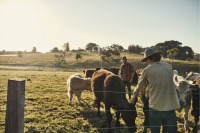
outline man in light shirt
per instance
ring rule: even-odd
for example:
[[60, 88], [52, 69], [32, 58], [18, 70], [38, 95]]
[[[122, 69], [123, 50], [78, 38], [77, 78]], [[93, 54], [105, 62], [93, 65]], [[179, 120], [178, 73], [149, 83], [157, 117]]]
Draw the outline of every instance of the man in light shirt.
[[176, 90], [174, 86], [173, 79], [173, 69], [171, 65], [167, 63], [163, 62], [160, 62], [161, 58], [160, 52], [156, 52], [153, 48], [149, 48], [145, 50], [144, 57], [141, 61], [142, 62], [146, 62], [147, 66], [143, 71], [141, 75], [141, 79], [136, 87], [133, 94], [133, 98], [130, 100], [133, 101], [138, 97], [140, 90], [144, 87], [142, 86], [147, 85], [149, 94], [149, 119], [151, 130], [152, 133], [160, 133], [161, 122], [162, 123], [166, 126], [166, 128], [168, 133], [176, 133], [177, 131], [177, 122], [175, 110], [179, 108], [180, 108], [180, 106]]

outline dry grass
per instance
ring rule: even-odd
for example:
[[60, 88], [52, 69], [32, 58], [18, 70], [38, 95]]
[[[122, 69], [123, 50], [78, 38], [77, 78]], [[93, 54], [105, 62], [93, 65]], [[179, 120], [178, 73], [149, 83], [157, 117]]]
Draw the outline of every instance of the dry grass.
[[[119, 67], [121, 64], [120, 60], [122, 56], [126, 56], [129, 60], [129, 62], [133, 64], [136, 70], [137, 69], [138, 69], [146, 67], [146, 64], [140, 62], [140, 61], [143, 57], [143, 55], [133, 54], [126, 52], [121, 52], [121, 55], [115, 61], [103, 62], [101, 60], [98, 52], [80, 52], [82, 59], [78, 62], [76, 61], [75, 56], [76, 52], [68, 52], [65, 61], [67, 62], [61, 66], [63, 67], [58, 67], [58, 62], [56, 58], [55, 59], [55, 54], [59, 54], [57, 53], [24, 53], [22, 58], [19, 58], [15, 56], [0, 56], [0, 69], [6, 70], [8, 69], [35, 70], [44, 71], [48, 70], [53, 71], [81, 71], [84, 69], [102, 67], [106, 68], [115, 67]], [[173, 67], [181, 73], [184, 73], [188, 71], [194, 71], [199, 72], [200, 70], [200, 62], [192, 61], [184, 61], [174, 60], [172, 63]], [[166, 62], [171, 63], [171, 60], [169, 60], [163, 59], [162, 61]]]
[[[7, 92], [7, 82], [9, 78], [18, 78], [31, 79], [31, 81], [26, 81], [25, 104], [25, 125], [24, 129], [26, 133], [45, 133], [49, 132], [54, 133], [66, 133], [73, 132], [75, 133], [80, 132], [103, 133], [107, 132], [103, 129], [106, 127], [105, 122], [105, 114], [103, 108], [101, 108], [102, 118], [98, 118], [96, 115], [97, 111], [93, 106], [93, 100], [92, 93], [88, 91], [83, 92], [83, 96], [82, 105], [78, 106], [76, 101], [74, 98], [71, 106], [68, 105], [68, 100], [66, 86], [66, 79], [72, 74], [77, 72], [63, 72], [41, 71], [17, 71], [7, 70], [9, 71], [0, 70], [0, 107], [0, 132], [4, 132], [5, 124], [5, 116]], [[138, 128], [138, 132], [141, 132], [143, 128], [142, 123], [144, 119], [141, 102], [139, 101], [137, 104], [138, 117], [137, 117], [136, 121]], [[184, 132], [183, 125], [182, 127], [183, 121], [182, 113], [177, 112], [178, 120], [178, 129], [180, 133]], [[114, 133], [115, 132], [127, 133], [127, 129], [114, 129]], [[191, 129], [193, 123], [193, 119], [191, 115], [189, 115], [189, 119], [190, 129]], [[112, 124], [114, 128], [115, 125], [115, 117], [113, 114], [113, 119]], [[124, 123], [121, 119], [122, 126], [125, 127]], [[131, 89], [134, 89], [133, 85]]]
[[[25, 126], [24, 128], [26, 133], [45, 133], [49, 132], [53, 133], [86, 132], [98, 133], [98, 132], [102, 133], [107, 132], [101, 128], [105, 128], [105, 114], [103, 108], [101, 110], [102, 114], [102, 118], [96, 117], [96, 108], [93, 108], [93, 102], [92, 93], [88, 91], [83, 92], [83, 97], [82, 106], [77, 106], [75, 99], [73, 101], [72, 106], [68, 106], [68, 100], [66, 86], [66, 79], [72, 74], [78, 72], [82, 74], [82, 70], [87, 68], [106, 67], [108, 68], [113, 67], [119, 67], [121, 64], [121, 62], [102, 63], [99, 56], [97, 52], [81, 52], [83, 59], [78, 62], [76, 61], [74, 52], [67, 53], [66, 64], [62, 67], [57, 67], [56, 64], [55, 53], [44, 53], [46, 54], [38, 53], [34, 54], [30, 53], [23, 54], [23, 58], [13, 57], [0, 57], [0, 132], [4, 132], [5, 124], [5, 116], [7, 92], [7, 83], [9, 78], [20, 78], [31, 79], [31, 81], [26, 81], [25, 104]], [[189, 71], [199, 71], [200, 62], [173, 61], [173, 67], [182, 73]], [[144, 56], [122, 52], [120, 56], [127, 56], [130, 63], [134, 64], [135, 69], [143, 68], [147, 65], [140, 63], [140, 59]], [[136, 120], [138, 128], [138, 132], [142, 132], [142, 123], [144, 118], [142, 110], [142, 106], [141, 101], [137, 103], [138, 116]], [[178, 130], [180, 133], [184, 132], [183, 125], [182, 127], [183, 121], [182, 113], [177, 112], [178, 120]], [[189, 113], [189, 118], [190, 130], [193, 124], [193, 118]], [[119, 130], [115, 130], [114, 132], [126, 133], [128, 129], [121, 129]], [[112, 123], [113, 127], [115, 125], [115, 121], [113, 119]], [[123, 126], [125, 126], [124, 122], [121, 120]], [[163, 60], [170, 63], [171, 61], [167, 60]]]

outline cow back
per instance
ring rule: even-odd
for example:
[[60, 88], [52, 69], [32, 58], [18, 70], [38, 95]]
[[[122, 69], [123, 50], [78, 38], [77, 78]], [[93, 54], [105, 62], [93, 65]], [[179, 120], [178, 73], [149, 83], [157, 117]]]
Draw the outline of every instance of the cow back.
[[105, 70], [97, 70], [93, 75], [91, 81], [91, 87], [94, 94], [96, 98], [97, 99], [103, 102], [108, 104], [108, 101], [110, 105], [121, 105], [122, 101], [127, 101], [125, 94], [125, 90], [124, 85], [122, 79], [118, 76], [109, 71]]
[[104, 81], [107, 75], [111, 75], [112, 73], [106, 70], [101, 69], [99, 70], [93, 73], [95, 74], [92, 75], [91, 82], [91, 88], [94, 95], [96, 99], [100, 100], [98, 101], [103, 101], [104, 93], [103, 94], [104, 88]]

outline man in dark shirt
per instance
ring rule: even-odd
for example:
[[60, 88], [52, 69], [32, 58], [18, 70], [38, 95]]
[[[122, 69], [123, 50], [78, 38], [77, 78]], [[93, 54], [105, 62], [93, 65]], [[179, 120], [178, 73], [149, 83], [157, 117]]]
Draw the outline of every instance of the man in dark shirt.
[[121, 72], [121, 77], [124, 83], [125, 87], [127, 86], [129, 96], [129, 100], [131, 97], [131, 85], [133, 78], [134, 74], [134, 70], [133, 65], [131, 65], [128, 61], [127, 63], [127, 59], [125, 55], [122, 59], [123, 63], [120, 68]]

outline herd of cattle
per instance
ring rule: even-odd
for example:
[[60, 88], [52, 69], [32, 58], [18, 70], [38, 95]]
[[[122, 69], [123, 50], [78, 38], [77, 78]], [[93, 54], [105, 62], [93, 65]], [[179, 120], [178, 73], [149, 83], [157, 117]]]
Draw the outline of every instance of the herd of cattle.
[[[123, 82], [119, 75], [120, 75], [120, 68], [102, 69], [98, 68], [96, 69], [92, 69], [84, 70], [84, 76], [77, 73], [70, 76], [67, 80], [68, 95], [69, 99], [69, 103], [70, 105], [74, 94], [77, 100], [80, 105], [81, 95], [84, 90], [90, 90], [94, 95], [94, 101], [97, 106], [98, 111], [96, 115], [100, 116], [100, 102], [103, 102], [105, 107], [106, 117], [108, 132], [111, 132], [111, 126], [112, 116], [110, 110], [112, 106], [116, 111], [116, 126], [119, 127], [120, 125], [119, 119], [120, 115], [126, 124], [129, 132], [136, 132], [137, 128], [135, 122], [137, 115], [137, 111], [135, 106], [137, 102], [137, 100], [133, 102], [127, 100], [126, 95], [125, 86], [124, 88]], [[188, 119], [189, 111], [192, 104], [192, 109], [191, 113], [194, 117], [194, 122], [193, 133], [197, 132], [198, 129], [197, 124], [198, 126], [200, 112], [199, 107], [200, 95], [199, 97], [200, 87], [200, 74], [193, 72], [186, 73], [186, 77], [178, 75], [178, 71], [174, 70], [174, 77], [173, 77], [175, 88], [176, 86], [177, 93], [181, 107], [178, 111], [184, 110], [183, 119], [184, 117], [184, 127], [187, 132], [189, 129]], [[148, 90], [146, 86], [145, 86], [140, 93], [140, 98], [143, 104], [144, 119], [143, 126], [144, 126], [143, 133], [147, 132], [147, 128], [149, 127], [149, 123], [148, 118], [149, 120], [148, 111], [149, 110], [148, 103]], [[136, 85], [142, 72], [142, 69], [135, 71], [133, 80], [132, 85]], [[165, 132], [165, 127], [163, 123], [163, 132]]]

